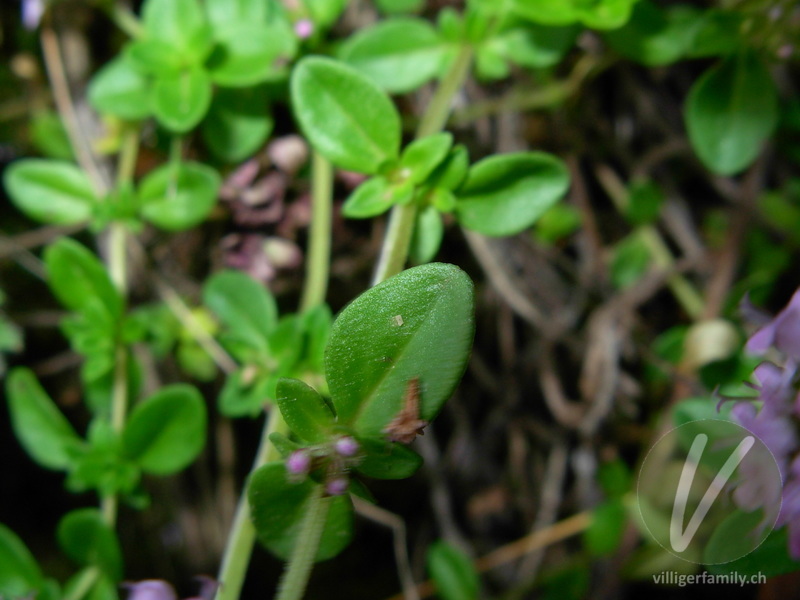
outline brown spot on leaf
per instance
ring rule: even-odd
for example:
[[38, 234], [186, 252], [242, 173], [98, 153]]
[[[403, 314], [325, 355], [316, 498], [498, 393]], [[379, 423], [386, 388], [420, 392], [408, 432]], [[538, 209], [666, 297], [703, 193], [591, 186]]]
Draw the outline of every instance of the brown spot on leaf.
[[390, 441], [407, 444], [413, 441], [419, 435], [424, 435], [423, 429], [428, 423], [427, 421], [420, 419], [420, 398], [419, 379], [415, 377], [408, 381], [404, 398], [403, 405], [396, 415], [383, 431], [387, 436]]

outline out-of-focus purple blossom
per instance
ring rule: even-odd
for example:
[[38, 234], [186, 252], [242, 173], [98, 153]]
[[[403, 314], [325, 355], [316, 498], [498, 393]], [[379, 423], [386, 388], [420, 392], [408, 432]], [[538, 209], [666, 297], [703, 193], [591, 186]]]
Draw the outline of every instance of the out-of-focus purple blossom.
[[144, 580], [139, 582], [122, 584], [128, 589], [128, 595], [127, 600], [177, 600], [177, 596], [173, 587], [165, 581], [161, 580]]
[[30, 31], [35, 30], [40, 24], [45, 9], [44, 0], [22, 0], [22, 7], [21, 18], [23, 26]]
[[349, 436], [345, 436], [338, 439], [335, 443], [335, 451], [340, 455], [344, 457], [352, 457], [359, 451], [359, 443], [353, 438]]
[[299, 39], [307, 39], [313, 34], [314, 30], [314, 25], [312, 21], [308, 19], [300, 19], [295, 23], [294, 28], [295, 33]]
[[286, 467], [288, 472], [293, 475], [304, 475], [308, 473], [311, 463], [311, 458], [308, 452], [304, 450], [297, 450], [290, 454], [286, 461]]
[[332, 496], [336, 496], [344, 494], [347, 490], [349, 485], [348, 479], [343, 477], [338, 477], [328, 481], [326, 484], [326, 491], [328, 495]]
[[739, 468], [739, 479], [733, 497], [738, 506], [749, 511], [762, 507], [767, 519], [780, 509], [775, 522], [777, 526], [787, 526], [789, 534], [789, 552], [795, 559], [800, 559], [800, 436], [796, 419], [800, 414], [800, 398], [795, 384], [800, 368], [800, 290], [798, 290], [784, 309], [775, 317], [765, 322], [756, 312], [762, 326], [747, 342], [746, 348], [750, 353], [765, 354], [773, 348], [782, 354], [783, 364], [764, 362], [756, 368], [754, 374], [758, 382], [759, 399], [763, 402], [759, 411], [753, 403], [742, 402], [733, 407], [731, 414], [734, 419], [764, 442], [776, 461], [782, 478], [782, 487], [779, 491], [765, 474], [769, 471], [762, 466], [767, 457], [745, 457]]
[[231, 234], [220, 240], [223, 252], [223, 261], [226, 266], [243, 271], [255, 279], [264, 283], [273, 280], [276, 274], [276, 270], [270, 262], [264, 250], [265, 237], [257, 234]]
[[[168, 582], [161, 580], [144, 580], [137, 582], [127, 582], [122, 585], [128, 589], [128, 595], [127, 600], [177, 600], [177, 595], [174, 589]], [[212, 600], [219, 586], [218, 582], [212, 578], [207, 576], [200, 576], [196, 578], [200, 583], [199, 595], [185, 599], [187, 600]]]
[[800, 289], [793, 296], [787, 306], [770, 322], [760, 329], [748, 340], [746, 348], [750, 352], [756, 354], [763, 354], [772, 346], [794, 361], [800, 361]]

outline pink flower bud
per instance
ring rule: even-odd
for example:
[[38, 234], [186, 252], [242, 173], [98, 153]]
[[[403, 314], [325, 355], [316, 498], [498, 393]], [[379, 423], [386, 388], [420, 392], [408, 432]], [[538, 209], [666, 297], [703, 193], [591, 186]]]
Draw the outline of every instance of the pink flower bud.
[[343, 477], [339, 477], [331, 480], [326, 483], [326, 491], [328, 495], [332, 496], [336, 496], [341, 495], [345, 493], [349, 485], [349, 483], [347, 479]]
[[344, 457], [352, 457], [357, 453], [359, 446], [355, 439], [349, 436], [345, 436], [337, 440], [335, 444], [335, 449], [338, 454]]
[[308, 19], [301, 19], [295, 23], [294, 29], [297, 36], [301, 39], [306, 39], [311, 36], [314, 30], [314, 25], [312, 21]]
[[290, 455], [286, 461], [286, 467], [289, 473], [295, 475], [299, 475], [308, 473], [311, 461], [309, 454], [304, 450], [297, 450]]

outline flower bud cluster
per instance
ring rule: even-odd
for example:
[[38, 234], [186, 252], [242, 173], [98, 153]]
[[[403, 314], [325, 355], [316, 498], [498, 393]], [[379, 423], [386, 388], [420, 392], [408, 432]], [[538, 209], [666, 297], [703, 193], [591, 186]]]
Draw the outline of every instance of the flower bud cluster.
[[349, 486], [349, 470], [360, 462], [360, 445], [353, 437], [345, 435], [335, 438], [332, 442], [306, 447], [293, 451], [285, 460], [286, 469], [290, 480], [296, 482], [302, 481], [313, 472], [319, 473], [325, 486], [326, 493], [331, 496], [344, 494]]

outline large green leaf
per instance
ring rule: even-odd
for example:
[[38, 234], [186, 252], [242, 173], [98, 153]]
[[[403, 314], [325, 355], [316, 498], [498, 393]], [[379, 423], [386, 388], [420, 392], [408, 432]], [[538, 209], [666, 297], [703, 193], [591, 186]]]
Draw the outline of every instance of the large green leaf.
[[498, 155], [481, 160], [470, 169], [467, 179], [457, 193], [458, 199], [456, 210], [459, 222], [469, 229], [491, 236], [506, 236], [515, 234], [529, 227], [564, 195], [569, 185], [569, 174], [563, 162], [551, 155], [539, 152], [529, 152]]
[[219, 174], [212, 167], [196, 162], [184, 162], [176, 164], [166, 164], [150, 172], [141, 183], [139, 193], [142, 217], [166, 230], [175, 231], [187, 229], [199, 224], [206, 218], [216, 203], [221, 181]]
[[255, 153], [264, 143], [273, 129], [274, 121], [271, 114], [267, 91], [264, 85], [240, 89], [221, 88], [217, 90], [208, 113], [202, 124], [202, 135], [206, 145], [217, 158], [232, 163], [240, 162]]
[[276, 399], [282, 416], [289, 428], [299, 439], [312, 444], [327, 441], [331, 436], [331, 430], [334, 424], [334, 416], [327, 404], [318, 392], [300, 380], [284, 378], [278, 381]]
[[800, 562], [792, 558], [788, 550], [789, 538], [787, 527], [770, 532], [764, 541], [753, 551], [736, 560], [722, 564], [713, 564], [719, 561], [716, 556], [719, 552], [730, 557], [730, 553], [725, 546], [730, 543], [739, 543], [744, 534], [743, 530], [735, 531], [735, 528], [746, 524], [752, 526], [753, 522], [747, 523], [747, 513], [735, 512], [715, 530], [705, 550], [704, 560], [708, 563], [707, 569], [710, 573], [719, 574], [737, 573], [743, 576], [757, 576], [772, 577], [800, 570]]
[[83, 222], [90, 218], [94, 206], [99, 202], [88, 176], [74, 164], [63, 161], [48, 159], [25, 159], [14, 162], [6, 170], [4, 176], [4, 185], [13, 203], [29, 217], [41, 222], [64, 225]]
[[746, 168], [760, 153], [763, 142], [772, 134], [778, 120], [778, 100], [775, 86], [768, 71], [755, 53], [748, 51], [743, 51], [707, 71], [692, 87], [686, 101], [685, 116], [689, 137], [693, 147], [706, 167], [715, 172], [724, 175], [732, 175]]
[[277, 307], [273, 297], [266, 288], [242, 272], [229, 270], [216, 273], [203, 286], [203, 301], [216, 315], [228, 330], [228, 335], [236, 340], [244, 343], [261, 354], [268, 354], [269, 350], [268, 340], [277, 323]]
[[379, 479], [403, 479], [412, 476], [423, 463], [422, 457], [409, 448], [401, 444], [366, 438], [359, 441], [362, 454], [361, 460], [356, 468], [358, 472], [368, 477]]
[[233, 24], [246, 23], [266, 23], [271, 11], [275, 9], [273, 0], [204, 0], [209, 22], [215, 30], [224, 29]]
[[389, 93], [406, 93], [419, 87], [437, 75], [440, 69], [447, 49], [443, 41], [430, 23], [422, 19], [412, 18], [396, 18], [383, 21], [376, 25], [360, 31], [349, 38], [341, 48], [339, 56], [342, 60], [369, 77]]
[[406, 270], [362, 294], [342, 311], [334, 323], [326, 352], [325, 371], [339, 424], [352, 427], [363, 437], [378, 436], [403, 407], [409, 387], [417, 387], [420, 399], [419, 418], [430, 421], [453, 392], [465, 369], [474, 333], [472, 283], [465, 273], [453, 265], [435, 263]]
[[151, 113], [150, 100], [150, 85], [146, 77], [132, 65], [131, 61], [122, 53], [103, 67], [92, 79], [89, 85], [88, 92], [89, 101], [96, 110], [127, 120], [139, 120], [148, 117]]
[[205, 405], [201, 395], [194, 387], [183, 384], [175, 384], [163, 388], [133, 409], [122, 436], [123, 452], [126, 457], [134, 461], [146, 472], [163, 475], [174, 473], [188, 466], [197, 456], [205, 445], [207, 416]]
[[299, 62], [292, 75], [291, 86], [292, 105], [296, 116], [304, 133], [316, 150], [341, 168], [372, 174], [377, 172], [383, 164], [398, 158], [401, 135], [401, 125], [399, 115], [391, 101], [370, 79], [345, 64], [327, 58], [317, 57], [308, 57]]
[[166, 128], [175, 133], [185, 133], [197, 125], [203, 118], [207, 112], [211, 102], [212, 91], [211, 82], [207, 73], [199, 67], [194, 66], [183, 70], [175, 75], [161, 76], [157, 78], [152, 89], [152, 109], [157, 120]]
[[50, 469], [66, 469], [72, 464], [76, 450], [81, 447], [82, 442], [68, 421], [40, 385], [32, 371], [20, 367], [12, 370], [6, 381], [6, 391], [8, 396], [11, 419], [14, 431], [21, 444], [35, 461]]
[[73, 311], [95, 310], [99, 303], [113, 317], [119, 317], [122, 312], [123, 300], [111, 280], [105, 268], [95, 255], [79, 243], [69, 238], [62, 238], [48, 246], [44, 253], [44, 258], [49, 284], [54, 294], [63, 305]]
[[123, 575], [122, 554], [119, 542], [115, 533], [104, 520], [102, 514], [97, 509], [87, 508], [75, 510], [65, 515], [58, 525], [57, 536], [60, 545], [70, 558], [82, 566], [96, 566], [114, 582], [120, 581]]
[[25, 545], [15, 533], [0, 523], [0, 596], [11, 598], [22, 598], [40, 589], [44, 584], [44, 577], [38, 564]]
[[[252, 474], [248, 488], [248, 495], [252, 516], [258, 539], [263, 545], [280, 558], [286, 559], [290, 556], [316, 486], [321, 485], [309, 479], [296, 483], [290, 482], [284, 463], [271, 463], [262, 467]], [[324, 498], [319, 501], [329, 503], [326, 522], [315, 558], [317, 562], [337, 556], [349, 543], [352, 535], [352, 505], [348, 495]]]

